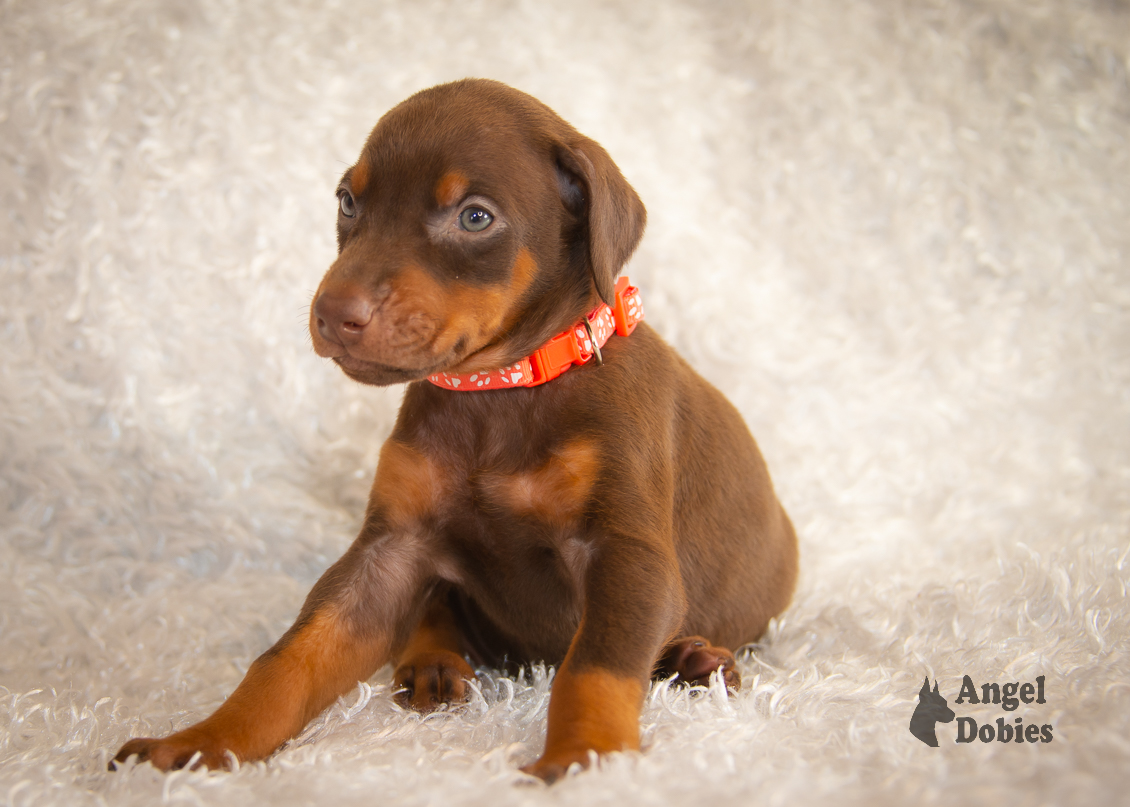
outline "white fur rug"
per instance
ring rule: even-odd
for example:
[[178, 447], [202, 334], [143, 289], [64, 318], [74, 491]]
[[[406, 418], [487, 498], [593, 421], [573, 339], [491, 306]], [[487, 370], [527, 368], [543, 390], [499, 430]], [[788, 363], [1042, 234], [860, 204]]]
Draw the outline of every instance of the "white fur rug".
[[[0, 13], [0, 805], [296, 804], [1110, 804], [1130, 793], [1130, 88], [1130, 12], [1124, 2], [1029, 0], [757, 0], [722, 2], [223, 2], [219, 0], [5, 2]], [[744, 663], [741, 694], [654, 688], [643, 715], [645, 749], [546, 789], [516, 772], [541, 750], [548, 686], [545, 669], [517, 682], [486, 673], [469, 706], [423, 719], [391, 705], [387, 669], [340, 702], [275, 757], [230, 773], [106, 772], [107, 759], [130, 735], [163, 734], [208, 714], [293, 619], [309, 586], [351, 540], [401, 391], [360, 388], [311, 352], [304, 320], [311, 292], [334, 255], [335, 184], [381, 113], [417, 89], [470, 74], [498, 78], [538, 96], [608, 148], [649, 207], [650, 227], [629, 271], [645, 293], [649, 320], [745, 412], [801, 536], [802, 574], [796, 601]], [[958, 723], [938, 724], [939, 748], [925, 746], [907, 728], [926, 676], [967, 721], [1050, 726], [1051, 743], [956, 743]], [[977, 686], [1045, 680], [1045, 704], [955, 704], [964, 675]]]

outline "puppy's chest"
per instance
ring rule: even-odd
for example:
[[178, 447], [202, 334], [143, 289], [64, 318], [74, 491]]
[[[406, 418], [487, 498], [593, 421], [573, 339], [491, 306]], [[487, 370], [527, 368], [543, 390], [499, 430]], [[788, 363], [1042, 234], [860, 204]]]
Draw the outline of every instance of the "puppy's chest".
[[580, 529], [601, 469], [596, 442], [582, 437], [541, 442], [541, 446], [520, 440], [491, 440], [489, 434], [485, 439], [431, 443], [420, 440], [389, 439], [382, 451], [372, 495], [395, 527], [440, 536], [472, 535], [483, 532], [522, 540], [528, 532], [544, 538], [572, 536]]

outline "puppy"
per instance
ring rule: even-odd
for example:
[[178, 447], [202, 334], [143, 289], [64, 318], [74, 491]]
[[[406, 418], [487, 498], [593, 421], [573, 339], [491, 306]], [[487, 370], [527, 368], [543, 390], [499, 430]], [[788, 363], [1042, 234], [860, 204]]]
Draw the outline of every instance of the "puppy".
[[605, 151], [532, 97], [494, 81], [465, 80], [421, 91], [385, 114], [338, 187], [338, 254], [313, 299], [309, 324], [315, 350], [362, 384], [409, 384], [393, 432], [383, 447], [360, 536], [312, 589], [295, 624], [254, 663], [229, 700], [204, 721], [163, 739], [133, 739], [114, 758], [136, 756], [166, 770], [194, 763], [221, 768], [229, 752], [242, 761], [265, 758], [334, 700], [391, 661], [402, 702], [422, 710], [464, 698], [474, 664], [543, 660], [556, 665], [544, 753], [524, 770], [549, 781], [598, 754], [638, 748], [641, 703], [653, 673], [704, 683], [715, 670], [737, 685], [731, 648], [755, 640], [791, 599], [797, 571], [796, 539], [757, 447], [736, 409], [693, 370], [642, 319], [641, 293], [618, 276], [646, 226], [644, 206]]

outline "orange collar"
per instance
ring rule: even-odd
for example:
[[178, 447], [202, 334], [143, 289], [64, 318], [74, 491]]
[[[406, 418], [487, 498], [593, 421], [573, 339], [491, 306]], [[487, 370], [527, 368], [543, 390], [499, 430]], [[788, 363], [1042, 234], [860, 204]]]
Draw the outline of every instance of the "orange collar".
[[621, 277], [616, 284], [614, 304], [610, 306], [603, 303], [567, 330], [554, 337], [532, 354], [511, 365], [496, 370], [465, 374], [440, 373], [429, 376], [428, 380], [437, 386], [454, 391], [473, 391], [538, 386], [557, 377], [575, 364], [584, 364], [595, 355], [599, 365], [602, 361], [600, 350], [614, 332], [622, 336], [628, 336], [643, 317], [643, 309], [638, 288], [629, 285], [628, 277]]

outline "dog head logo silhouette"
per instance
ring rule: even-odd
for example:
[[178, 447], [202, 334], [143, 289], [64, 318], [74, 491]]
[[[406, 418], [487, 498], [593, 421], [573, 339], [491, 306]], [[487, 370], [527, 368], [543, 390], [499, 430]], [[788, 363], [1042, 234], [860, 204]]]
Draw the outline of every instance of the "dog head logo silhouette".
[[954, 720], [955, 714], [949, 707], [944, 697], [940, 695], [936, 680], [932, 692], [927, 677], [919, 693], [919, 702], [912, 715], [909, 728], [911, 733], [918, 739], [930, 746], [938, 748], [939, 744], [935, 732], [935, 726], [937, 722], [948, 723]]

